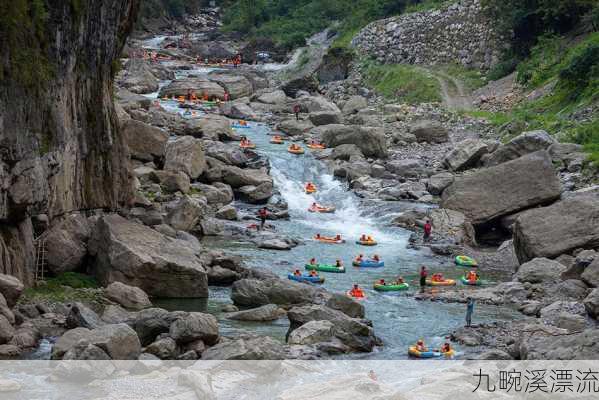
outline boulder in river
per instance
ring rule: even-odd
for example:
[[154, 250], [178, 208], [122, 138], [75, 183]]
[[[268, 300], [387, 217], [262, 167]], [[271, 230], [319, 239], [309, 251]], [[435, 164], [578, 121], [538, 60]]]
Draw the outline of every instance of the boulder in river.
[[245, 76], [219, 73], [217, 70], [208, 74], [208, 79], [222, 86], [229, 95], [229, 98], [232, 100], [244, 97], [249, 96], [253, 93], [253, 88], [251, 83]]
[[359, 147], [363, 154], [368, 157], [387, 158], [387, 147], [386, 138], [381, 128], [334, 124], [332, 125], [323, 125], [312, 130], [313, 134], [320, 137], [323, 143], [330, 147], [335, 147], [344, 144], [353, 144]]
[[304, 120], [288, 119], [289, 120], [284, 120], [279, 123], [276, 128], [282, 132], [290, 136], [301, 136], [306, 134], [315, 127], [312, 122], [308, 120]]
[[544, 258], [536, 258], [520, 266], [516, 275], [516, 279], [521, 282], [536, 283], [554, 283], [561, 280], [561, 275], [566, 269], [566, 267], [560, 263], [556, 261]]
[[310, 306], [295, 307], [289, 310], [288, 315], [290, 322], [290, 327], [287, 336], [290, 338], [294, 331], [310, 321], [329, 321], [334, 327], [333, 331], [336, 338], [351, 349], [355, 351], [370, 352], [378, 342], [378, 341], [371, 326], [367, 325], [363, 320], [352, 318], [342, 312], [320, 305], [308, 305]]
[[529, 210], [523, 213], [518, 217], [514, 226], [514, 242], [519, 262], [525, 262], [536, 257], [542, 257], [555, 258], [562, 254], [569, 253], [578, 248], [599, 248], [599, 225], [597, 221], [599, 217], [599, 197], [592, 195], [576, 195], [568, 198], [546, 207]]
[[127, 220], [117, 215], [107, 215], [100, 218], [90, 241], [90, 254], [94, 257], [93, 272], [104, 286], [116, 281], [140, 288], [150, 295], [161, 297], [203, 298], [208, 296], [207, 274], [200, 260], [199, 249], [193, 247], [187, 242], [167, 237], [152, 229]]
[[227, 315], [228, 319], [244, 321], [252, 321], [265, 322], [277, 320], [286, 315], [286, 311], [274, 304], [268, 304], [263, 306], [246, 310], [231, 313]]
[[341, 114], [329, 111], [320, 111], [318, 112], [314, 112], [309, 114], [309, 118], [312, 123], [316, 126], [335, 124], [341, 123]]
[[502, 216], [510, 214], [528, 208], [549, 203], [559, 198], [561, 193], [561, 186], [547, 152], [543, 151], [530, 154], [514, 160], [499, 165], [470, 172], [456, 177], [454, 181], [443, 193], [441, 206], [461, 212], [467, 216], [474, 225], [484, 224]]
[[427, 190], [433, 195], [438, 196], [442, 194], [444, 190], [452, 184], [455, 178], [453, 174], [449, 172], [443, 172], [438, 174], [433, 175], [428, 179], [427, 184]]
[[158, 91], [159, 87], [159, 81], [154, 74], [151, 67], [148, 62], [136, 59], [128, 60], [126, 67], [123, 71], [119, 80], [119, 86], [126, 88], [133, 93], [142, 94], [152, 93]]
[[279, 342], [269, 337], [247, 336], [243, 336], [234, 339], [225, 341], [207, 349], [202, 354], [201, 360], [282, 360], [288, 358], [284, 346]]
[[197, 312], [192, 312], [188, 313], [184, 313], [176, 319], [174, 320], [169, 329], [169, 336], [175, 340], [178, 344], [183, 344], [201, 340], [208, 345], [213, 345], [218, 341], [219, 335], [219, 326], [215, 317], [209, 314]]
[[224, 95], [225, 91], [222, 86], [205, 78], [189, 77], [188, 78], [178, 79], [173, 81], [169, 84], [161, 88], [159, 92], [159, 97], [169, 96], [173, 96], [177, 97], [182, 96], [187, 96], [190, 91], [196, 94], [200, 98], [207, 95], [210, 100], [217, 99], [224, 100]]
[[187, 196], [183, 196], [171, 207], [167, 215], [166, 221], [173, 229], [181, 231], [191, 231], [198, 223], [203, 215], [204, 211], [201, 202], [194, 198]]
[[184, 193], [188, 193], [190, 189], [190, 179], [188, 175], [183, 172], [177, 171], [152, 171], [150, 175], [151, 180], [155, 182], [160, 184], [161, 188], [165, 191], [169, 193], [174, 193], [179, 192]]
[[278, 105], [285, 104], [289, 99], [283, 90], [276, 90], [275, 91], [264, 93], [259, 96], [256, 100], [261, 103], [273, 105]]
[[250, 279], [243, 279], [234, 283], [232, 289], [231, 297], [234, 303], [239, 306], [250, 307], [256, 307], [269, 304], [286, 305], [319, 304], [324, 305], [330, 308], [341, 311], [351, 317], [360, 318], [364, 318], [364, 309], [363, 305], [343, 294], [331, 293], [323, 289], [310, 286], [305, 284], [279, 279], [268, 279], [264, 280]]

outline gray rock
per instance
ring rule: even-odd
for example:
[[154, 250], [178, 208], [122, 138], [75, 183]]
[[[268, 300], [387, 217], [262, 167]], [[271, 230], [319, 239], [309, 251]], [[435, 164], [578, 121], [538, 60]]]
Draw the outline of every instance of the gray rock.
[[68, 331], [58, 339], [52, 348], [52, 359], [61, 359], [69, 350], [77, 345], [81, 341], [89, 342], [92, 335], [91, 330], [84, 328], [76, 328]]
[[114, 360], [130, 360], [137, 359], [141, 353], [141, 345], [138, 337], [136, 333], [132, 328], [125, 324], [115, 324], [113, 325], [105, 325], [91, 331], [91, 344], [97, 346], [103, 350]]
[[206, 350], [202, 355], [201, 360], [282, 360], [286, 358], [286, 353], [281, 343], [269, 337], [245, 337], [220, 343]]
[[68, 327], [72, 329], [74, 328], [81, 327], [90, 329], [94, 329], [105, 324], [98, 315], [92, 310], [84, 304], [79, 302], [77, 302], [71, 305], [69, 313], [68, 313], [66, 322]]
[[151, 177], [152, 181], [160, 184], [161, 188], [170, 193], [177, 193], [175, 192], [188, 193], [190, 190], [190, 179], [188, 175], [182, 172], [162, 171], [155, 171], [151, 173]]
[[216, 211], [215, 217], [220, 219], [233, 221], [238, 219], [237, 211], [234, 206], [228, 205], [222, 207]]
[[351, 317], [364, 318], [364, 309], [363, 305], [345, 295], [327, 292], [323, 289], [299, 283], [270, 278], [265, 280], [251, 279], [243, 279], [238, 281], [233, 284], [231, 296], [234, 303], [239, 306], [250, 307], [256, 307], [269, 304], [285, 305], [320, 304], [336, 310], [339, 310]]
[[149, 125], [142, 122], [131, 119], [124, 124], [121, 129], [123, 134], [127, 141], [131, 157], [143, 161], [153, 161], [155, 157], [159, 158], [164, 156], [167, 142], [169, 137], [168, 133], [158, 128]]
[[311, 121], [307, 120], [303, 120], [289, 119], [280, 122], [277, 126], [277, 130], [279, 130], [290, 136], [301, 136], [306, 134], [311, 131], [314, 127]]
[[335, 112], [327, 111], [320, 111], [318, 112], [310, 113], [309, 118], [313, 125], [316, 126], [335, 124], [340, 124], [342, 118], [340, 114]]
[[276, 90], [271, 92], [265, 93], [261, 95], [257, 99], [257, 101], [266, 104], [276, 105], [285, 104], [289, 99], [283, 90]]
[[592, 290], [590, 294], [584, 299], [583, 303], [588, 313], [595, 319], [599, 319], [599, 289], [596, 288]]
[[520, 345], [520, 351], [521, 359], [526, 360], [593, 360], [599, 358], [599, 330], [595, 329], [588, 329], [580, 333], [572, 334], [566, 331], [560, 334], [547, 334], [541, 328], [524, 337]]
[[201, 140], [195, 139], [189, 136], [183, 136], [167, 143], [166, 148], [165, 157], [164, 170], [175, 172], [184, 172], [193, 180], [199, 178], [207, 167], [204, 148]]
[[15, 277], [10, 275], [0, 274], [0, 292], [4, 297], [9, 308], [11, 308], [15, 306], [22, 293], [24, 289], [24, 286], [19, 279]]
[[195, 199], [188, 196], [183, 196], [178, 201], [170, 210], [167, 215], [166, 221], [173, 229], [183, 231], [191, 231], [199, 223], [204, 211], [202, 205]]
[[433, 175], [428, 179], [427, 186], [427, 191], [433, 195], [440, 196], [446, 188], [452, 184], [454, 180], [454, 175], [449, 172], [445, 172]]
[[368, 157], [387, 158], [387, 147], [386, 138], [381, 128], [334, 124], [320, 126], [312, 130], [313, 134], [320, 137], [323, 143], [328, 147], [335, 147], [344, 144], [353, 144], [360, 148], [363, 154]]
[[344, 344], [355, 351], [370, 352], [379, 341], [374, 334], [373, 329], [362, 320], [350, 317], [342, 312], [320, 305], [312, 305], [310, 306], [294, 307], [288, 311], [288, 317], [290, 321], [290, 327], [287, 336], [290, 337], [296, 329], [311, 321], [328, 321], [334, 325], [334, 335]]
[[150, 228], [128, 221], [117, 215], [108, 215], [99, 219], [90, 242], [90, 252], [95, 258], [93, 269], [95, 275], [104, 286], [116, 281], [140, 288], [151, 296], [166, 297], [207, 297], [208, 293], [206, 272], [199, 258], [198, 249], [183, 241], [169, 238]]
[[244, 75], [234, 75], [226, 73], [221, 73], [218, 71], [214, 71], [208, 74], [208, 79], [217, 83], [224, 88], [227, 93], [229, 93], [230, 99], [236, 99], [249, 96], [253, 93], [253, 88], [251, 83]]
[[556, 282], [561, 279], [561, 275], [565, 270], [567, 268], [558, 262], [544, 258], [536, 258], [526, 263], [521, 265], [516, 274], [515, 277], [519, 282], [540, 283]]
[[335, 337], [335, 325], [329, 321], [324, 320], [322, 321], [310, 321], [302, 325], [290, 333], [288, 339], [288, 343], [294, 345], [312, 345], [328, 341]]
[[240, 102], [228, 102], [220, 107], [220, 112], [224, 115], [231, 118], [238, 119], [248, 120], [252, 120], [256, 118], [256, 114], [254, 110], [248, 105], [244, 103]]
[[222, 86], [205, 78], [191, 77], [174, 80], [166, 86], [162, 87], [158, 94], [160, 98], [167, 96], [173, 96], [177, 97], [182, 96], [187, 96], [190, 90], [198, 95], [207, 95], [211, 99], [217, 99], [224, 100], [224, 95], [225, 91]]
[[525, 262], [536, 257], [544, 257], [553, 258], [565, 253], [569, 253], [578, 248], [594, 248], [599, 246], [599, 224], [594, 222], [599, 214], [599, 201], [592, 196], [575, 196], [558, 202], [550, 206], [526, 211], [518, 218], [514, 227], [514, 243], [520, 262]]
[[75, 271], [80, 268], [87, 254], [87, 242], [91, 233], [90, 225], [84, 216], [76, 214], [76, 215], [67, 216], [65, 220], [54, 226], [46, 233], [45, 240], [47, 253], [46, 258], [49, 270], [53, 273], [58, 275], [62, 273]]
[[5, 316], [1, 315], [0, 316], [0, 345], [2, 345], [8, 343], [13, 337], [15, 333], [15, 330]]
[[354, 114], [363, 109], [368, 107], [367, 99], [361, 96], [356, 95], [349, 98], [344, 104], [342, 110], [343, 114], [347, 115]]
[[137, 314], [132, 325], [138, 336], [143, 346], [146, 346], [153, 342], [158, 335], [169, 332], [170, 326], [176, 317], [164, 309], [154, 308], [144, 309]]
[[152, 307], [152, 303], [146, 293], [142, 289], [124, 284], [120, 282], [112, 282], [105, 290], [105, 296], [109, 299], [119, 304], [128, 309], [137, 310], [143, 310], [141, 309]]
[[272, 196], [274, 187], [272, 182], [268, 181], [257, 186], [251, 185], [243, 186], [237, 189], [236, 192], [240, 200], [247, 202], [251, 204], [263, 204], [267, 202]]
[[426, 176], [428, 172], [421, 160], [417, 159], [403, 159], [401, 160], [395, 160], [387, 162], [386, 166], [389, 171], [394, 174], [400, 177], [407, 178], [414, 178]]
[[444, 158], [444, 163], [451, 171], [459, 171], [468, 169], [474, 167], [478, 163], [482, 156], [488, 152], [488, 147], [486, 143], [481, 140], [475, 139], [468, 139], [457, 144], [453, 150]]
[[286, 315], [286, 312], [278, 306], [274, 304], [269, 304], [256, 308], [235, 312], [228, 315], [227, 316], [228, 319], [244, 321], [252, 321], [265, 322], [277, 320]]
[[591, 264], [586, 267], [581, 275], [581, 279], [587, 284], [592, 287], [599, 287], [599, 258], [598, 256]]
[[174, 339], [177, 343], [184, 344], [199, 340], [201, 340], [208, 345], [213, 345], [218, 341], [219, 335], [219, 328], [218, 323], [215, 317], [211, 315], [197, 312], [193, 312], [189, 313], [186, 313], [175, 320], [171, 325], [169, 331], [169, 336]]
[[192, 189], [199, 191], [200, 194], [205, 197], [210, 205], [215, 204], [220, 204], [225, 205], [231, 203], [233, 200], [233, 192], [232, 188], [228, 185], [220, 182], [216, 182], [212, 185], [208, 185], [197, 183], [192, 184]]
[[227, 268], [224, 268], [218, 265], [214, 265], [216, 266], [209, 267], [207, 271], [208, 275], [208, 279], [209, 285], [222, 285], [227, 286], [240, 279], [240, 274], [237, 272]]
[[410, 133], [414, 135], [418, 142], [439, 143], [444, 143], [449, 141], [449, 133], [447, 129], [437, 122], [424, 120], [426, 121], [421, 121], [414, 124], [410, 127]]
[[491, 361], [498, 360], [513, 360], [513, 357], [509, 354], [505, 352], [500, 350], [494, 349], [495, 350], [490, 350], [485, 352], [479, 356], [478, 355], [477, 360], [487, 360]]
[[292, 248], [297, 246], [297, 244], [291, 241], [275, 238], [270, 238], [272, 239], [267, 239], [259, 241], [258, 247], [263, 249], [278, 250], [291, 250]]
[[365, 157], [359, 147], [354, 144], [341, 144], [343, 145], [336, 146], [333, 150], [331, 154], [331, 158], [335, 160], [341, 160], [348, 161], [358, 159], [362, 159]]
[[556, 141], [546, 132], [541, 130], [537, 131], [525, 132], [516, 137], [506, 144], [501, 146], [487, 158], [485, 165], [488, 166], [494, 166], [512, 160], [516, 159], [524, 155], [547, 149]]
[[443, 193], [441, 207], [447, 208], [462, 212], [476, 225], [488, 222], [496, 218], [516, 212], [523, 209], [548, 203], [558, 198], [561, 193], [561, 187], [550, 160], [547, 152], [537, 152], [496, 166], [471, 172], [455, 178], [454, 182]]
[[169, 337], [165, 337], [154, 342], [145, 348], [145, 352], [154, 355], [159, 358], [165, 360], [171, 360], [176, 358], [179, 354], [178, 348], [177, 344], [175, 340]]

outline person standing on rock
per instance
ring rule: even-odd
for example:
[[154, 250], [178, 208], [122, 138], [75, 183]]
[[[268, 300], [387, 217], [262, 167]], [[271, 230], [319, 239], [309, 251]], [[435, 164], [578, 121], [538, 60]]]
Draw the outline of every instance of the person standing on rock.
[[468, 296], [467, 301], [466, 321], [466, 327], [471, 327], [471, 320], [474, 308], [474, 299]]
[[420, 285], [421, 291], [424, 291], [424, 289], [426, 285], [426, 279], [428, 275], [428, 270], [427, 272], [426, 266], [422, 266], [420, 272]]
[[266, 207], [261, 208], [258, 213], [261, 222], [260, 225], [260, 230], [263, 230], [265, 226], [266, 220], [268, 215], [268, 211]]
[[299, 114], [301, 110], [301, 108], [299, 104], [295, 104], [293, 108], [293, 113], [295, 114], [297, 122], [298, 120], [299, 122]]
[[426, 242], [430, 241], [432, 232], [432, 226], [430, 221], [428, 220], [427, 220], [425, 225], [424, 226], [424, 230], [423, 241]]

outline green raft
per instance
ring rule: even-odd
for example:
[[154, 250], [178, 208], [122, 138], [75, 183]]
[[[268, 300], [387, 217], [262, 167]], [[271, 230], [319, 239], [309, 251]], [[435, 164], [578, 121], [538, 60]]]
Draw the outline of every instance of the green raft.
[[458, 265], [468, 267], [477, 267], [478, 265], [477, 261], [472, 258], [467, 256], [460, 255], [455, 257], [455, 263]]
[[345, 273], [346, 271], [344, 267], [339, 268], [334, 265], [322, 264], [318, 264], [314, 265], [310, 264], [306, 264], [305, 267], [306, 270], [314, 270], [322, 272], [339, 273]]
[[483, 281], [480, 278], [473, 282], [470, 281], [464, 276], [461, 277], [461, 282], [466, 285], [474, 286], [478, 286], [483, 285]]
[[394, 291], [398, 291], [405, 290], [409, 289], [409, 285], [408, 283], [396, 284], [389, 284], [383, 285], [376, 283], [374, 285], [374, 290], [379, 291], [385, 292]]

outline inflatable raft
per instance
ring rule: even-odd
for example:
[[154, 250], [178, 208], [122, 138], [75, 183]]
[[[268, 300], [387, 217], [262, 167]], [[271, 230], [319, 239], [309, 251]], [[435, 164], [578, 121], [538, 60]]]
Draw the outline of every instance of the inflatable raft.
[[346, 295], [354, 299], [358, 300], [362, 300], [366, 299], [366, 297], [365, 293], [361, 292], [364, 293], [360, 296], [356, 296], [352, 295], [351, 290], [348, 290], [346, 293]]
[[304, 154], [305, 150], [302, 148], [301, 147], [297, 149], [293, 149], [290, 147], [289, 146], [288, 151], [289, 153], [299, 155]]
[[305, 267], [306, 270], [315, 270], [321, 272], [340, 273], [344, 273], [346, 272], [344, 266], [338, 267], [336, 265], [322, 264], [306, 264]]
[[468, 280], [465, 276], [462, 276], [461, 278], [461, 282], [466, 285], [475, 286], [479, 286], [483, 284], [482, 280], [480, 278], [475, 281]]
[[342, 239], [338, 240], [336, 238], [322, 237], [324, 236], [318, 237], [315, 236], [314, 239], [315, 240], [325, 243], [334, 244], [341, 244], [345, 243], [345, 240]]
[[318, 213], [334, 213], [335, 211], [335, 207], [327, 207], [321, 206], [313, 207], [311, 206], [308, 210], [309, 212]]
[[408, 350], [408, 354], [413, 357], [420, 358], [434, 358], [441, 357], [443, 354], [437, 351], [430, 350], [423, 352], [417, 350], [416, 346], [410, 346]]
[[374, 290], [384, 292], [396, 291], [400, 291], [409, 289], [409, 285], [408, 283], [396, 284], [384, 284], [384, 285], [377, 283], [376, 282], [373, 286]]
[[306, 146], [310, 149], [315, 150], [323, 150], [327, 148], [324, 145], [320, 144], [309, 144]]
[[470, 257], [462, 255], [459, 255], [455, 257], [455, 263], [460, 266], [471, 267], [477, 267], [478, 265], [477, 261]]
[[358, 240], [357, 242], [356, 240], [356, 244], [364, 246], [376, 246], [377, 244], [378, 243], [374, 240], [366, 241]]
[[359, 262], [354, 261], [352, 264], [357, 267], [366, 268], [381, 268], [385, 266], [384, 261], [366, 260], [361, 260], [363, 261]]
[[456, 285], [456, 281], [452, 279], [445, 279], [442, 281], [440, 281], [426, 280], [426, 284], [429, 286], [452, 286]]
[[289, 274], [288, 275], [288, 279], [291, 280], [299, 282], [319, 283], [324, 283], [325, 279], [324, 277], [316, 276], [312, 276], [303, 274], [299, 276], [298, 276], [291, 273]]

